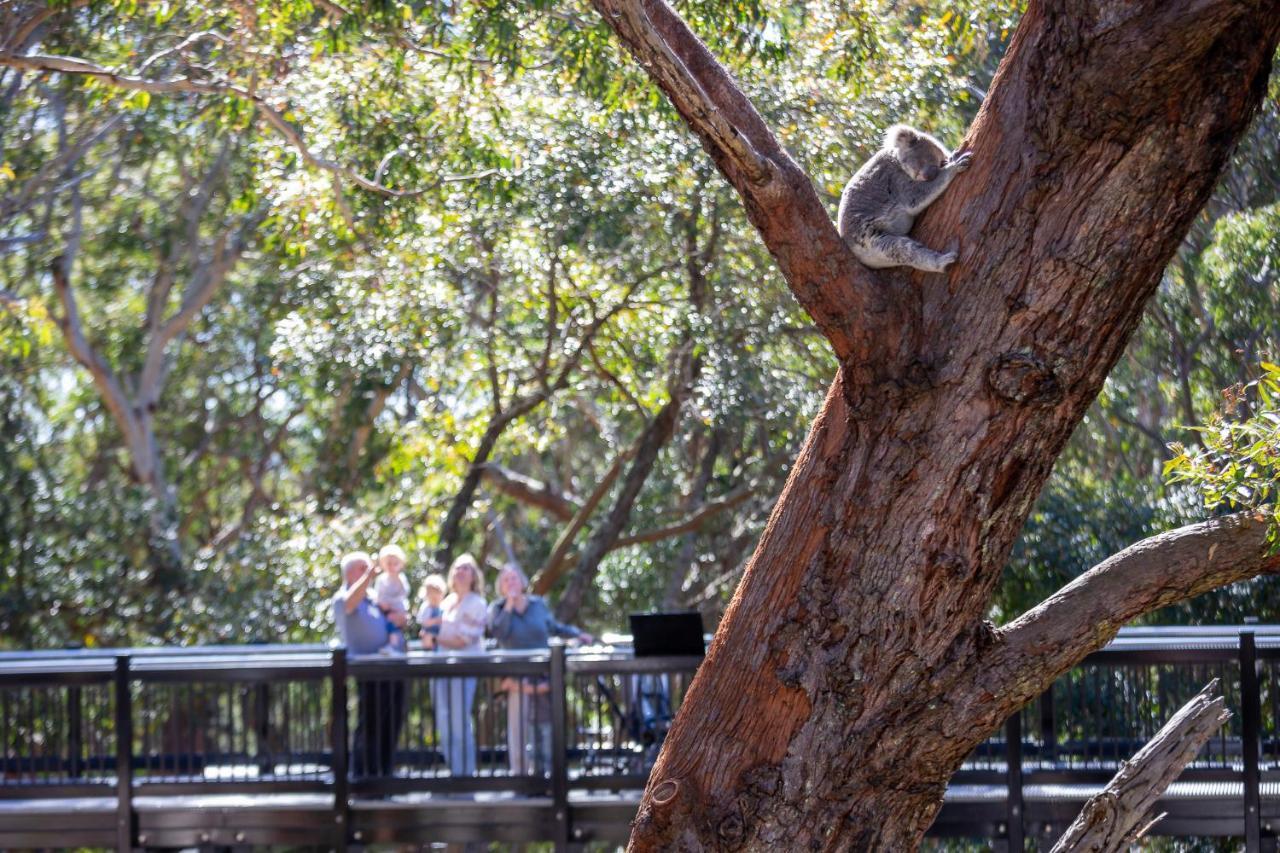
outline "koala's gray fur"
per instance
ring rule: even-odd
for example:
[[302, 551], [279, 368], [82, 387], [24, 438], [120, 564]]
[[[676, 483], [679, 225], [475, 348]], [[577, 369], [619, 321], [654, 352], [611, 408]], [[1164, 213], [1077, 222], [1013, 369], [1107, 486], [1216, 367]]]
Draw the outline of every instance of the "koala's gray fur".
[[861, 262], [871, 268], [906, 266], [929, 272], [941, 272], [956, 259], [956, 251], [937, 252], [907, 237], [915, 218], [945, 190], [955, 176], [968, 167], [972, 154], [951, 155], [934, 137], [904, 125], [894, 125], [887, 130], [883, 147], [850, 179], [842, 194], [838, 216], [839, 233]]

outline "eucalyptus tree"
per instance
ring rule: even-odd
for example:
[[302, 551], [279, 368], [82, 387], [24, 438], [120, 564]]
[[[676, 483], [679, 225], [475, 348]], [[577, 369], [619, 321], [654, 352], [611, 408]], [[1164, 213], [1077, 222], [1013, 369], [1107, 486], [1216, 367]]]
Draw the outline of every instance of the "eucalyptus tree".
[[[806, 174], [785, 151], [742, 90], [670, 6], [644, 0], [597, 0], [596, 8], [685, 119], [733, 187], [797, 297], [827, 338], [841, 368], [649, 781], [630, 842], [633, 849], [771, 848], [780, 843], [817, 849], [903, 849], [916, 845], [939, 807], [948, 776], [991, 729], [1138, 614], [1235, 580], [1280, 568], [1266, 544], [1267, 522], [1250, 512], [1161, 534], [1106, 561], [1000, 630], [983, 620], [1010, 549], [1062, 447], [1101, 387], [1168, 262], [1263, 97], [1280, 30], [1276, 3], [1094, 5], [1068, 10], [1029, 6], [966, 141], [976, 166], [924, 217], [922, 239], [959, 239], [962, 256], [950, 275], [870, 274], [854, 263]], [[1175, 91], [1186, 115], [1164, 109]]]

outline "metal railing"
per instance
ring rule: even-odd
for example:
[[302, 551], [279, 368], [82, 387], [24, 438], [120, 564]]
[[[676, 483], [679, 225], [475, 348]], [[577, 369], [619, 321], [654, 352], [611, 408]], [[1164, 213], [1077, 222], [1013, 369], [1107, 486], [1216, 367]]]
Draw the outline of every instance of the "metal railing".
[[[0, 847], [94, 844], [108, 828], [118, 849], [198, 843], [315, 843], [341, 849], [351, 842], [425, 839], [553, 840], [561, 848], [578, 841], [624, 837], [640, 791], [700, 658], [633, 658], [626, 649], [569, 652], [559, 643], [546, 651], [465, 656], [414, 652], [406, 658], [355, 658], [319, 645], [0, 654]], [[997, 838], [1019, 851], [1025, 837], [1052, 838], [1088, 793], [1107, 780], [1184, 702], [1217, 677], [1233, 716], [1180, 778], [1181, 791], [1157, 833], [1241, 835], [1251, 851], [1272, 837], [1271, 813], [1280, 817], [1280, 628], [1131, 630], [1064, 676], [975, 751], [955, 777], [935, 833]], [[54, 802], [81, 798], [75, 831], [58, 827]], [[289, 817], [262, 817], [273, 799], [287, 804]], [[257, 824], [237, 822], [236, 809], [255, 810]], [[175, 814], [188, 805], [193, 817], [178, 831]], [[1182, 803], [1218, 802], [1217, 811], [1180, 807]], [[414, 809], [432, 811], [431, 823], [410, 821]], [[462, 797], [485, 806], [473, 813], [459, 808]]]

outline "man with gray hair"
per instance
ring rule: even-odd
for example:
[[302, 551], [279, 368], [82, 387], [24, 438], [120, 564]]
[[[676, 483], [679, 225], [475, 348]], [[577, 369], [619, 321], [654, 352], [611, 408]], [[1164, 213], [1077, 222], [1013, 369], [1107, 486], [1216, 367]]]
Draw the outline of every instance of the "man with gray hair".
[[[392, 775], [394, 754], [406, 713], [405, 684], [402, 678], [358, 681], [359, 715], [352, 753], [352, 769], [355, 777]], [[376, 655], [388, 641], [387, 618], [369, 597], [368, 590], [380, 570], [367, 553], [356, 551], [345, 554], [340, 561], [342, 585], [332, 598], [332, 610], [339, 637], [349, 656]], [[398, 614], [402, 624], [406, 614]]]

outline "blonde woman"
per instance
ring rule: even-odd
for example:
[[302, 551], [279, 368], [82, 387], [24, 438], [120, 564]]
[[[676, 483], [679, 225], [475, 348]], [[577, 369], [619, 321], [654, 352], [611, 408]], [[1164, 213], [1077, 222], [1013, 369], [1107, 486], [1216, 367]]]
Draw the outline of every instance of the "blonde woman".
[[[445, 653], [483, 653], [483, 638], [487, 615], [486, 603], [483, 597], [483, 579], [480, 567], [468, 553], [454, 560], [448, 572], [449, 594], [441, 604], [442, 613], [439, 633], [435, 640], [436, 646]], [[439, 678], [432, 682], [431, 688], [437, 738], [453, 777], [473, 775], [476, 767], [476, 745], [472, 728], [471, 711], [477, 684], [476, 677]]]

